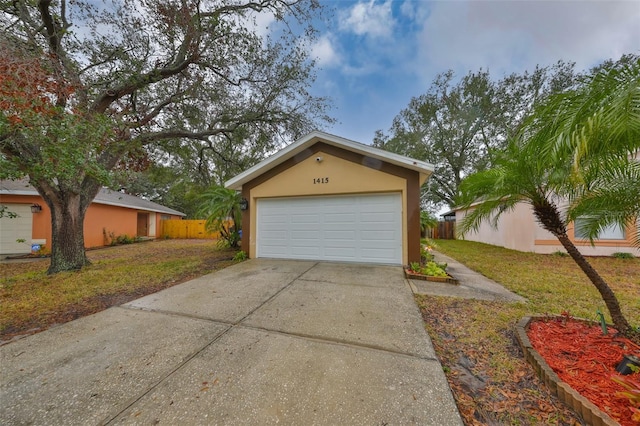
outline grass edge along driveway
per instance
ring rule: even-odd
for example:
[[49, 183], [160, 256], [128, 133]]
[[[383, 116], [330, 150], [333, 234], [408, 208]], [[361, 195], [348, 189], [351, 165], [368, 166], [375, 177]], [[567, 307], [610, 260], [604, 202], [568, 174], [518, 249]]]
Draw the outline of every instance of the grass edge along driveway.
[[143, 296], [229, 266], [235, 251], [228, 249], [219, 249], [215, 240], [177, 240], [162, 240], [90, 250], [86, 253], [93, 264], [80, 271], [46, 275], [49, 259], [42, 259], [24, 263], [0, 263], [0, 341], [6, 341], [15, 335], [26, 334], [41, 331], [52, 325], [66, 322]]

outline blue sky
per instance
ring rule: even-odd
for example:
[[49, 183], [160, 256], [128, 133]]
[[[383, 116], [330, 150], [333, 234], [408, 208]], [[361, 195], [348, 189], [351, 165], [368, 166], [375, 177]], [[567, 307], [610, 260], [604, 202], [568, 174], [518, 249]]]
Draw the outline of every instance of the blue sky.
[[640, 53], [640, 0], [620, 1], [578, 1], [516, 0], [508, 1], [460, 0], [438, 1], [414, 0], [320, 0], [326, 7], [334, 11], [325, 24], [319, 25], [320, 37], [312, 47], [312, 54], [318, 62], [318, 78], [313, 87], [314, 94], [331, 98], [332, 115], [340, 122], [324, 130], [343, 137], [370, 144], [377, 129], [387, 131], [396, 115], [407, 106], [411, 97], [425, 93], [437, 73], [452, 69], [460, 76], [471, 70], [488, 69], [495, 79], [506, 74], [534, 69], [536, 65], [550, 65], [561, 59], [575, 62], [579, 69], [585, 69], [610, 58], [617, 58], [624, 53]]

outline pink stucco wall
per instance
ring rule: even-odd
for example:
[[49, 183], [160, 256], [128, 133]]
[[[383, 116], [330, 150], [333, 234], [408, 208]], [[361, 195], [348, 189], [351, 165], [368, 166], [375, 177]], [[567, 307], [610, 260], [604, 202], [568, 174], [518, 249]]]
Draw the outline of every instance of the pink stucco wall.
[[[170, 219], [180, 219], [182, 217], [135, 209], [96, 203], [92, 203], [88, 209], [85, 217], [84, 230], [85, 248], [105, 246], [104, 233], [112, 233], [116, 236], [125, 235], [133, 237], [137, 235], [137, 221], [138, 213], [148, 214], [148, 229], [147, 236], [159, 238], [161, 229], [161, 217], [166, 216]], [[36, 203], [42, 206], [42, 212], [33, 214], [32, 231], [32, 240], [46, 240], [45, 246], [51, 243], [51, 216], [49, 208], [41, 197], [25, 195], [2, 195], [2, 203], [32, 204]]]
[[[535, 220], [531, 207], [527, 204], [521, 202], [513, 211], [503, 213], [499, 219], [497, 228], [492, 227], [488, 220], [482, 224], [477, 232], [470, 232], [458, 238], [490, 244], [525, 252], [531, 252], [547, 254], [564, 250], [556, 238], [549, 232], [543, 229]], [[589, 256], [609, 256], [616, 252], [628, 252], [640, 257], [640, 248], [634, 247], [630, 236], [633, 224], [630, 224], [626, 232], [627, 240], [596, 240], [593, 245], [588, 241], [581, 240], [574, 238], [574, 233], [572, 225], [568, 230], [569, 237], [580, 250], [582, 254]], [[460, 222], [466, 215], [465, 211], [457, 210], [456, 215], [456, 222]]]

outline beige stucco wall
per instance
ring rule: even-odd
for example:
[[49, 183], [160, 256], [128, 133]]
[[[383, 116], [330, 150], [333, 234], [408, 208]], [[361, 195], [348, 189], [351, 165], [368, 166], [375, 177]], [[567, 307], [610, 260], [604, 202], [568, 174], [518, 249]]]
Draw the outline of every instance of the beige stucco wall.
[[[521, 251], [548, 254], [564, 250], [560, 243], [552, 234], [541, 227], [535, 219], [530, 205], [523, 203], [517, 205], [513, 211], [502, 213], [496, 230], [487, 220], [482, 224], [477, 232], [470, 232], [464, 235], [463, 239], [495, 245]], [[587, 241], [573, 239], [574, 233], [571, 224], [568, 228], [568, 235], [584, 256], [609, 256], [616, 252], [627, 252], [632, 253], [636, 256], [640, 256], [640, 248], [633, 247], [630, 240], [597, 240], [594, 245]], [[456, 222], [460, 222], [464, 217], [466, 212], [458, 210], [456, 214]], [[631, 227], [626, 234], [630, 235]]]
[[[513, 211], [503, 213], [500, 217], [498, 223], [498, 227], [494, 228], [489, 221], [484, 221], [477, 232], [470, 232], [461, 237], [466, 240], [481, 242], [526, 252], [530, 251], [534, 251], [534, 243], [538, 226], [534, 221], [530, 206], [526, 204], [518, 204]], [[460, 222], [466, 214], [464, 211], [456, 211], [456, 222]]]
[[[256, 202], [261, 198], [350, 194], [367, 193], [400, 192], [402, 196], [402, 227], [403, 263], [408, 263], [407, 220], [407, 182], [403, 178], [369, 168], [322, 152], [318, 152], [312, 156], [293, 166], [251, 189], [249, 203], [252, 210], [250, 226], [249, 257], [256, 258]], [[321, 161], [316, 160], [320, 157]]]

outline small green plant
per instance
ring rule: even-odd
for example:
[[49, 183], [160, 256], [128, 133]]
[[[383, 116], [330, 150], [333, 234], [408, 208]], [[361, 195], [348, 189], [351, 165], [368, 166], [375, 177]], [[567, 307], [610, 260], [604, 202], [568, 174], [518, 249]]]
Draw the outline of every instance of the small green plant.
[[619, 259], [633, 259], [634, 257], [632, 253], [624, 252], [616, 252], [612, 254], [612, 257]]
[[248, 259], [248, 256], [246, 252], [244, 251], [240, 251], [236, 253], [233, 258], [233, 261], [237, 262], [241, 262]]
[[558, 250], [558, 251], [553, 252], [552, 255], [559, 257], [568, 257], [569, 255], [569, 254], [563, 251]]
[[127, 234], [122, 234], [124, 235], [119, 235], [116, 239], [116, 244], [131, 244], [135, 242], [136, 242], [136, 238], [128, 236]]
[[410, 265], [410, 270], [416, 273], [420, 273], [422, 268], [421, 264], [418, 262], [411, 262]]
[[604, 314], [600, 309], [597, 309], [596, 314], [596, 316], [599, 322], [604, 335], [608, 335], [608, 330]]
[[421, 272], [425, 275], [437, 277], [447, 277], [447, 273], [435, 262], [431, 261], [432, 262], [427, 262], [427, 264], [422, 268]]

